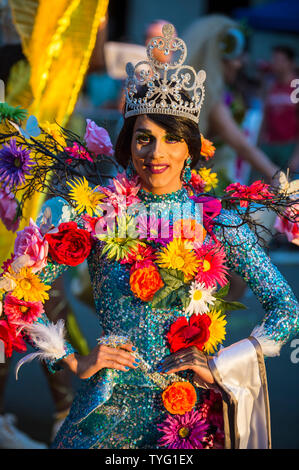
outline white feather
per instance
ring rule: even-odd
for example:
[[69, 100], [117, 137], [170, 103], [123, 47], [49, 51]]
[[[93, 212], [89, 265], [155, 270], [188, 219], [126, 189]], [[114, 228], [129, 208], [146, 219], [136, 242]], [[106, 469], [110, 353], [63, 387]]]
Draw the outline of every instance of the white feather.
[[60, 359], [61, 357], [65, 355], [65, 349], [64, 347], [65, 343], [64, 322], [61, 318], [56, 324], [52, 323], [47, 324], [39, 323], [30, 324], [23, 322], [19, 322], [19, 324], [24, 331], [28, 334], [35, 345], [40, 350], [24, 357], [16, 364], [16, 381], [18, 378], [18, 372], [20, 368], [24, 363], [29, 362], [38, 357], [41, 360], [49, 360], [51, 361]]
[[263, 325], [259, 325], [254, 328], [254, 329], [251, 334], [251, 336], [255, 337], [260, 344], [264, 355], [267, 356], [272, 357], [281, 355], [280, 354], [280, 350], [284, 342], [280, 341], [276, 341], [268, 336], [265, 331]]

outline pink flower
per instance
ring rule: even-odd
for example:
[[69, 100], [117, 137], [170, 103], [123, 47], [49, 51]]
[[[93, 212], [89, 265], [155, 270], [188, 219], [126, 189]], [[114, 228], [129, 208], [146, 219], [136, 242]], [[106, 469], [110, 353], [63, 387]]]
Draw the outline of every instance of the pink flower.
[[10, 255], [11, 257], [5, 261], [4, 262], [2, 266], [1, 265], [1, 269], [2, 271], [1, 276], [6, 272], [7, 272], [12, 263], [15, 259], [15, 255], [13, 254]]
[[139, 244], [135, 248], [127, 253], [124, 259], [120, 261], [121, 264], [125, 264], [127, 263], [131, 264], [131, 274], [135, 270], [153, 264], [153, 261], [155, 261], [156, 257], [154, 250], [151, 246], [143, 246]]
[[18, 352], [23, 352], [27, 350], [26, 344], [23, 339], [21, 334], [17, 334], [16, 328], [12, 326], [5, 320], [0, 320], [0, 340], [4, 342], [5, 352], [6, 357], [11, 357], [13, 350], [15, 350]]
[[204, 189], [206, 185], [205, 181], [201, 178], [201, 177], [196, 171], [192, 170], [191, 173], [191, 178], [190, 183], [193, 187], [194, 189], [197, 193], [201, 193], [204, 192]]
[[106, 187], [98, 187], [107, 197], [107, 202], [111, 204], [115, 209], [117, 214], [120, 207], [124, 208], [130, 205], [140, 203], [140, 200], [137, 196], [140, 186], [138, 182], [138, 175], [129, 180], [124, 173], [118, 173], [116, 177], [117, 178], [113, 178], [113, 184]]
[[[231, 196], [241, 198], [247, 198], [253, 201], [257, 201], [267, 199], [272, 199], [275, 195], [268, 191], [269, 185], [265, 184], [258, 180], [251, 184], [250, 186], [242, 185], [239, 183], [234, 183], [229, 185], [224, 191], [227, 192], [233, 191]], [[247, 207], [250, 201], [244, 200], [240, 200], [240, 207]]]
[[102, 154], [108, 156], [112, 156], [114, 152], [113, 148], [108, 132], [104, 128], [97, 126], [95, 122], [88, 119], [86, 120], [87, 124], [84, 138], [86, 142], [89, 151], [93, 152], [96, 155]]
[[18, 215], [18, 203], [13, 194], [7, 189], [0, 189], [0, 218], [7, 229], [8, 230], [15, 232], [19, 226], [20, 218]]
[[[93, 160], [85, 149], [85, 148], [80, 145], [76, 142], [75, 141], [72, 147], [66, 147], [64, 148], [65, 152], [69, 154], [74, 159], [78, 159], [87, 160], [91, 162], [93, 162]], [[72, 161], [72, 159], [68, 159], [67, 158], [66, 163], [70, 164]]]
[[173, 227], [166, 218], [158, 218], [153, 214], [149, 216], [144, 214], [137, 217], [137, 231], [141, 239], [145, 238], [149, 241], [153, 241], [166, 247], [168, 243], [173, 240]]
[[217, 285], [217, 282], [222, 288], [227, 282], [228, 269], [225, 265], [226, 261], [225, 253], [223, 247], [219, 244], [215, 244], [211, 242], [205, 245], [195, 244], [195, 252], [196, 256], [199, 261], [198, 271], [195, 278], [197, 282], [205, 284], [206, 287], [209, 288]]
[[218, 393], [211, 389], [209, 392], [209, 398], [205, 398], [205, 399], [200, 407], [200, 412], [203, 418], [209, 421], [209, 423], [217, 427], [222, 432], [224, 425], [223, 417], [223, 413], [222, 398], [221, 393]]
[[30, 219], [30, 225], [17, 233], [17, 237], [15, 243], [15, 252], [16, 258], [27, 254], [27, 259], [26, 264], [32, 268], [32, 272], [34, 273], [41, 270], [47, 265], [48, 247], [48, 242], [44, 240], [41, 234], [39, 229], [32, 219]]
[[96, 231], [96, 227], [97, 223], [102, 219], [98, 217], [91, 217], [90, 215], [86, 214], [85, 214], [81, 216], [81, 220], [82, 218], [84, 222], [84, 229], [91, 233], [92, 237], [97, 238], [95, 237]]
[[4, 310], [8, 320], [9, 324], [17, 324], [20, 319], [26, 322], [31, 323], [35, 321], [44, 311], [42, 302], [27, 302], [23, 300], [19, 300], [10, 294], [6, 294], [4, 302]]
[[203, 444], [209, 425], [208, 423], [203, 420], [199, 411], [192, 410], [182, 415], [168, 415], [164, 422], [156, 427], [162, 432], [163, 436], [159, 439], [158, 444], [169, 449], [200, 449], [205, 448]]
[[[281, 233], [285, 234], [289, 242], [291, 242], [299, 246], [299, 204], [294, 204], [286, 209], [285, 214], [286, 217], [277, 217], [274, 226], [275, 229]], [[288, 218], [293, 219], [288, 221]]]

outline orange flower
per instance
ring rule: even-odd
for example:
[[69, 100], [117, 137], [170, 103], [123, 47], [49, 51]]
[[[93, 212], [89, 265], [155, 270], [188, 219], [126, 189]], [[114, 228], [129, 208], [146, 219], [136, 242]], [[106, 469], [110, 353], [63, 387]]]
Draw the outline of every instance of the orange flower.
[[192, 384], [188, 382], [175, 382], [168, 387], [162, 394], [163, 403], [167, 411], [173, 414], [177, 414], [182, 415], [187, 412], [192, 410], [197, 400], [196, 390]]
[[207, 139], [206, 140], [202, 134], [201, 135], [201, 155], [205, 157], [206, 160], [208, 160], [213, 157], [216, 149], [213, 144], [212, 142]]
[[148, 262], [145, 266], [137, 269], [132, 272], [130, 278], [130, 284], [132, 292], [143, 301], [151, 301], [154, 295], [164, 284], [162, 280], [158, 270], [154, 264], [148, 264]]

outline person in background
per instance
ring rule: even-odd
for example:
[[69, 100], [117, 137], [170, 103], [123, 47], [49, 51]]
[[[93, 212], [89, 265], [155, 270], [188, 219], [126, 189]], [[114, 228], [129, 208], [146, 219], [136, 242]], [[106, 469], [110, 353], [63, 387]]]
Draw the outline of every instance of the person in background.
[[273, 50], [270, 67], [274, 79], [266, 93], [264, 107], [264, 117], [261, 135], [261, 147], [275, 165], [284, 170], [288, 168], [293, 172], [299, 171], [299, 103], [295, 103], [291, 98], [292, 93], [294, 93], [294, 87], [292, 87], [292, 81], [296, 78], [295, 71], [295, 55], [293, 50], [287, 46], [277, 45]]
[[[150, 41], [152, 37], [156, 37], [163, 36], [162, 31], [163, 26], [169, 23], [165, 20], [161, 19], [157, 19], [148, 25], [145, 31], [145, 45], [146, 47], [149, 41]], [[154, 50], [153, 53], [154, 57], [162, 63], [167, 62], [169, 62], [171, 58], [171, 53], [165, 56], [162, 51]], [[176, 30], [175, 33], [177, 34]]]
[[[223, 176], [227, 178], [228, 185], [235, 177], [233, 173], [237, 156], [248, 162], [251, 166], [262, 174], [267, 183], [273, 183], [273, 177], [279, 168], [268, 158], [266, 154], [249, 141], [236, 122], [228, 105], [225, 101], [226, 87], [233, 84], [243, 63], [244, 43], [244, 37], [241, 30], [236, 22], [226, 16], [216, 14], [207, 16], [196, 20], [190, 25], [183, 36], [188, 48], [188, 55], [187, 60], [192, 67], [205, 69], [207, 76], [206, 100], [201, 112], [201, 116], [199, 124], [200, 130], [206, 138], [213, 140], [218, 150], [215, 154], [215, 163], [213, 167], [216, 171], [222, 170]], [[219, 149], [219, 140], [223, 143]]]
[[[249, 140], [240, 126], [241, 122], [235, 117], [231, 101], [227, 99], [229, 89], [233, 89], [244, 60], [245, 38], [237, 22], [228, 17], [218, 14], [213, 14], [195, 20], [188, 28], [183, 35], [188, 51], [187, 61], [193, 68], [205, 70], [207, 77], [205, 94], [206, 94], [205, 102], [201, 110], [199, 125], [200, 130], [203, 135], [214, 142], [216, 149], [213, 166], [218, 175], [219, 183], [217, 190], [222, 190], [231, 183], [236, 181], [237, 165], [237, 160], [241, 159], [249, 164], [255, 171], [259, 172], [267, 183], [275, 183], [275, 175], [280, 168], [269, 159], [265, 153]], [[246, 289], [246, 284], [240, 277], [232, 272], [230, 291], [226, 299], [241, 298]]]

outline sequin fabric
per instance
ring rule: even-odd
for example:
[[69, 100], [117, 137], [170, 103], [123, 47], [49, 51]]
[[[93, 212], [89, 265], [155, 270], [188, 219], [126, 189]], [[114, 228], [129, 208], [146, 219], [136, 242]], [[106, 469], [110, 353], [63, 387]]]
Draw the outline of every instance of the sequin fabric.
[[[106, 336], [119, 335], [130, 339], [137, 349], [137, 353], [147, 367], [140, 366], [127, 372], [104, 369], [88, 379], [81, 381], [81, 386], [75, 397], [71, 410], [52, 444], [52, 448], [158, 448], [157, 442], [160, 436], [156, 426], [164, 420], [166, 416], [160, 393], [165, 385], [165, 379], [171, 382], [171, 378], [156, 372], [160, 363], [170, 352], [167, 346], [165, 335], [172, 323], [181, 315], [187, 316], [179, 305], [166, 309], [154, 309], [148, 304], [135, 297], [130, 289], [129, 282], [129, 271], [124, 264], [101, 257], [101, 243], [97, 241], [88, 259], [89, 270], [92, 283], [97, 316]], [[239, 217], [230, 211], [223, 210], [217, 218], [214, 233], [224, 247], [227, 256], [229, 267], [243, 277], [263, 305], [266, 313], [263, 321], [265, 330], [268, 336], [277, 341], [287, 341], [298, 332], [298, 304], [290, 287], [265, 253], [259, 246], [253, 233], [244, 225], [240, 226]], [[159, 197], [141, 191], [139, 195], [146, 206], [153, 202], [160, 202], [168, 213], [169, 202], [174, 208], [188, 201], [188, 194], [184, 189], [179, 191]], [[54, 224], [58, 224], [65, 201], [54, 199], [45, 204], [51, 207]], [[53, 266], [48, 266], [44, 275], [49, 283], [54, 280], [59, 270]], [[179, 377], [192, 381], [192, 373], [182, 372]], [[66, 343], [66, 354], [73, 352], [71, 346]], [[198, 400], [202, 393], [197, 387]], [[210, 239], [208, 235], [203, 243], [208, 243]]]

